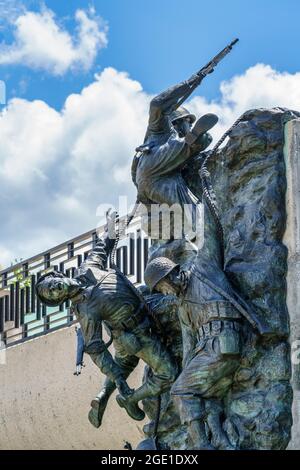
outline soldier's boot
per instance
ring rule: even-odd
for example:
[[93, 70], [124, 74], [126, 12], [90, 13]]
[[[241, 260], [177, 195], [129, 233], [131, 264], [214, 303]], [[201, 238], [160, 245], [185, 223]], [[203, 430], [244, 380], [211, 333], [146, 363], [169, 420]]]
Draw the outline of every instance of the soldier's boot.
[[215, 447], [220, 450], [236, 450], [234, 446], [232, 446], [227, 436], [222, 427], [221, 420], [221, 416], [224, 409], [214, 400], [209, 400], [207, 408], [207, 418], [206, 420], [212, 436], [212, 442]]
[[143, 410], [138, 406], [138, 402], [133, 398], [134, 394], [124, 397], [123, 395], [119, 394], [116, 398], [117, 403], [120, 407], [125, 409], [128, 415], [133, 419], [139, 421], [143, 420], [145, 418], [145, 414]]
[[109, 399], [116, 387], [115, 383], [107, 379], [104, 386], [96, 397], [92, 400], [91, 404], [91, 408], [88, 415], [89, 422], [96, 428], [98, 428], [101, 426], [104, 413], [108, 403]]
[[205, 425], [204, 421], [200, 419], [201, 420], [194, 420], [189, 423], [188, 429], [188, 433], [193, 446], [192, 450], [216, 450], [215, 448], [209, 441], [206, 434]]
[[215, 114], [209, 113], [208, 113], [199, 118], [196, 122], [192, 129], [187, 134], [185, 137], [185, 140], [188, 145], [191, 146], [196, 142], [199, 137], [200, 136], [204, 134], [214, 126], [218, 122], [218, 118]]
[[160, 390], [160, 384], [155, 383], [152, 377], [152, 385], [147, 381], [142, 384], [138, 389], [134, 390], [134, 392], [129, 395], [125, 397], [120, 394], [116, 397], [117, 403], [118, 401], [119, 406], [125, 408], [129, 416], [136, 420], [140, 420], [144, 419], [145, 415], [144, 411], [138, 406], [138, 402], [144, 399], [149, 397], [153, 397], [158, 395]]

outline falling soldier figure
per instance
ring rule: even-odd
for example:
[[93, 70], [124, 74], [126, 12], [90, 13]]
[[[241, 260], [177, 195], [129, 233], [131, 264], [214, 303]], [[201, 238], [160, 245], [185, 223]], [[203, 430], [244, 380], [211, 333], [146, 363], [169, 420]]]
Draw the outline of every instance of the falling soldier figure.
[[[150, 316], [147, 312], [146, 305], [135, 288], [130, 282], [118, 269], [106, 269], [107, 258], [114, 245], [114, 239], [108, 236], [116, 218], [114, 214], [108, 214], [106, 230], [86, 259], [81, 265], [73, 279], [68, 278], [61, 273], [53, 271], [42, 276], [36, 285], [37, 295], [44, 304], [51, 306], [58, 306], [69, 298], [72, 302], [72, 307], [81, 326], [85, 343], [85, 352], [89, 354], [94, 362], [107, 377], [103, 388], [92, 404], [94, 411], [89, 414], [90, 421], [98, 428], [101, 424], [101, 420], [109, 398], [113, 392], [117, 388], [119, 392], [117, 399], [119, 406], [123, 407], [134, 420], [142, 420], [145, 416], [144, 411], [137, 405], [139, 401], [149, 397], [154, 397], [169, 389], [176, 377], [177, 371], [176, 363], [158, 338], [153, 332]], [[127, 377], [136, 367], [140, 358], [152, 369], [153, 374], [136, 390], [130, 389], [126, 381]], [[102, 324], [111, 332], [112, 338], [108, 344], [102, 340]], [[108, 350], [108, 345], [113, 341], [115, 352], [114, 359]]]

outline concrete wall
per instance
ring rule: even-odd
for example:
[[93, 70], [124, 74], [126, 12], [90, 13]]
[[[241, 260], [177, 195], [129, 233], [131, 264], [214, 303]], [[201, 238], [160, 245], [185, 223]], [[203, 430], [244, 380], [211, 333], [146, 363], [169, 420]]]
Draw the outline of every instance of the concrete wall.
[[291, 335], [290, 339], [293, 355], [293, 375], [292, 380], [294, 397], [293, 406], [293, 421], [292, 438], [289, 449], [300, 449], [300, 365], [295, 363], [295, 359], [300, 359], [300, 354], [297, 354], [297, 348], [300, 352], [300, 343], [296, 342], [300, 340], [300, 120], [292, 120], [287, 123], [285, 127], [285, 147], [284, 151], [286, 168], [287, 182], [286, 207], [287, 209], [287, 225], [284, 240], [285, 245], [288, 247], [288, 264], [287, 287], [287, 303], [290, 317]]
[[[131, 420], [123, 409], [117, 406], [114, 394], [112, 397], [105, 415], [102, 427], [97, 430], [89, 423], [87, 416], [91, 399], [96, 395], [103, 379], [98, 369], [85, 354], [86, 366], [79, 377], [73, 375], [75, 364], [76, 335], [73, 327], [69, 327], [8, 349], [6, 353], [6, 365], [0, 365], [0, 449], [123, 449], [125, 439], [134, 445], [141, 440], [143, 423]], [[134, 387], [141, 381], [143, 366], [142, 361], [129, 382]]]

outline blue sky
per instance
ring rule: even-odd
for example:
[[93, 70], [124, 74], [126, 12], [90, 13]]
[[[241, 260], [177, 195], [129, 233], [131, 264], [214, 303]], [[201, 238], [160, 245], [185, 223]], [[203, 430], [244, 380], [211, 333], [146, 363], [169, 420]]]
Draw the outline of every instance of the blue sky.
[[[300, 30], [299, 26], [300, 4], [298, 0], [228, 0], [224, 2], [220, 0], [203, 1], [199, 0], [190, 0], [186, 2], [179, 0], [95, 0], [91, 2], [80, 0], [64, 2], [60, 0], [47, 0], [43, 3], [54, 12], [67, 30], [72, 33], [75, 25], [73, 16], [76, 9], [93, 5], [96, 11], [109, 25], [109, 46], [100, 53], [93, 67], [85, 74], [78, 72], [54, 78], [40, 71], [34, 72], [22, 66], [1, 67], [0, 76], [7, 79], [7, 97], [18, 94], [30, 99], [43, 99], [59, 110], [69, 92], [78, 92], [91, 81], [94, 73], [108, 66], [129, 72], [130, 76], [139, 81], [147, 92], [156, 93], [173, 83], [181, 80], [199, 68], [232, 39], [238, 36], [241, 41], [234, 51], [205, 83], [201, 92], [211, 99], [219, 96], [219, 83], [259, 62], [266, 63], [279, 71], [295, 72], [299, 68], [296, 47], [300, 42]], [[24, 3], [31, 10], [40, 12], [41, 2], [29, 1]], [[8, 27], [0, 31], [7, 42], [12, 39], [12, 29]]]
[[202, 66], [236, 36], [241, 40], [231, 53], [201, 85], [187, 105], [197, 116], [209, 111], [217, 113], [220, 121], [212, 132], [215, 140], [248, 108], [280, 106], [300, 110], [300, 65], [298, 48], [300, 41], [300, 3], [296, 0], [229, 0], [225, 1], [180, 0], [72, 0], [68, 1], [0, 0], [0, 79], [6, 83], [7, 103], [0, 106], [0, 210], [2, 223], [0, 233], [0, 265], [7, 266], [16, 258], [26, 258], [94, 227], [99, 223], [99, 204], [118, 204], [118, 196], [127, 195], [130, 203], [135, 201], [135, 189], [130, 178], [130, 166], [135, 147], [142, 142], [147, 122], [148, 107], [151, 97], [169, 86], [187, 78]]

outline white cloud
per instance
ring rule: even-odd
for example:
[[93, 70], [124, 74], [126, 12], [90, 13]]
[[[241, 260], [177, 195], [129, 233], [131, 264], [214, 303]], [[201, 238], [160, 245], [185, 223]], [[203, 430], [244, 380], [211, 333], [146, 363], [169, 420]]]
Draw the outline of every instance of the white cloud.
[[18, 98], [12, 99], [0, 116], [0, 207], [1, 219], [0, 242], [0, 263], [7, 265], [16, 258], [27, 257], [97, 225], [96, 209], [98, 205], [104, 202], [116, 203], [118, 194], [128, 194], [134, 199], [135, 190], [130, 180], [129, 171], [131, 159], [136, 145], [142, 141], [146, 123], [149, 96], [143, 92], [140, 84], [124, 74], [108, 67], [94, 81], [79, 94], [73, 94], [68, 97], [62, 110], [58, 112], [42, 101], [29, 101]]
[[197, 114], [208, 112], [214, 112], [219, 116], [220, 120], [218, 125], [213, 131], [213, 136], [220, 137], [242, 113], [249, 109], [263, 107], [269, 108], [279, 106], [289, 108], [293, 110], [300, 110], [300, 72], [293, 74], [285, 72], [281, 73], [264, 64], [258, 64], [245, 71], [244, 74], [234, 76], [231, 80], [221, 83], [220, 89], [221, 93], [221, 100], [208, 102], [204, 97], [196, 97], [190, 101], [190, 109]]
[[[68, 97], [62, 110], [58, 112], [42, 101], [29, 101], [22, 99], [12, 99], [0, 116], [0, 207], [1, 219], [0, 242], [0, 263], [7, 265], [16, 258], [26, 258], [90, 229], [97, 225], [96, 208], [101, 203], [117, 203], [118, 196], [127, 194], [134, 203], [135, 189], [130, 177], [130, 166], [135, 147], [142, 142], [146, 126], [150, 96], [142, 90], [141, 85], [125, 74], [108, 67], [96, 77], [93, 83], [83, 89], [80, 94], [73, 94]], [[292, 74], [275, 72], [271, 67], [260, 64], [250, 68], [245, 73], [221, 84], [221, 100], [209, 102], [201, 96], [193, 98], [187, 106], [198, 115], [208, 112], [216, 112], [221, 120], [214, 130], [214, 137], [218, 138], [228, 129], [237, 117], [249, 108], [283, 106], [300, 110], [300, 73]]]
[[11, 45], [4, 44], [0, 44], [0, 65], [19, 64], [35, 69], [44, 70], [55, 75], [62, 75], [71, 69], [78, 69], [89, 70], [93, 64], [98, 52], [107, 45], [107, 25], [97, 16], [92, 8], [88, 12], [78, 9], [75, 14], [75, 18], [77, 25], [76, 32], [73, 36], [59, 24], [54, 14], [51, 10], [45, 8], [40, 12], [26, 11], [18, 16], [13, 22], [14, 28], [14, 41]]

